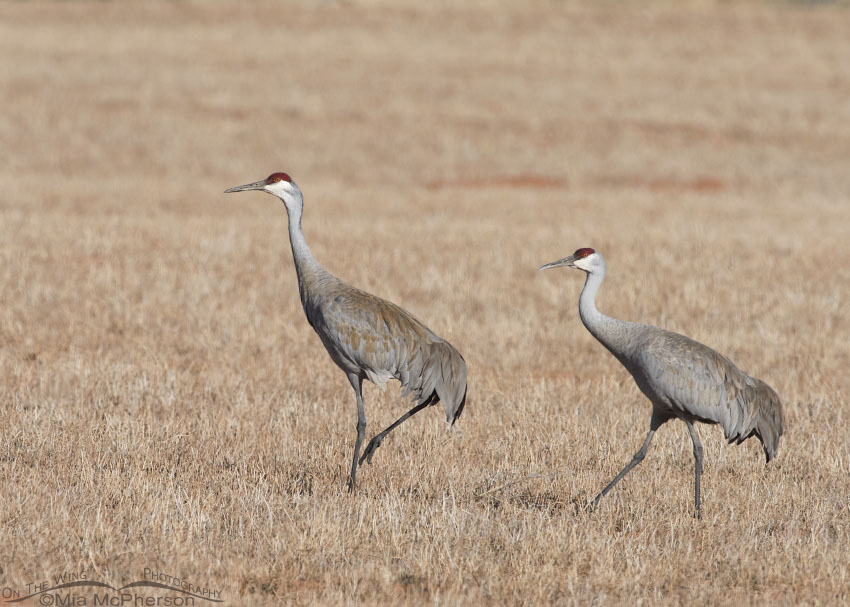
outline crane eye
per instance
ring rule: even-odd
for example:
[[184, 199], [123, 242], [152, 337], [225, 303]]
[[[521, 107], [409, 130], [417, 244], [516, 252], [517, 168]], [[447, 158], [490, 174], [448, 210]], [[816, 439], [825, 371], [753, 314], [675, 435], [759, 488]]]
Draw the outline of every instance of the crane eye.
[[269, 176], [266, 180], [266, 184], [269, 185], [283, 181], [290, 182], [292, 181], [289, 175], [281, 172], [277, 172]]
[[585, 258], [595, 253], [595, 250], [591, 248], [580, 248], [575, 252], [574, 256], [581, 258]]

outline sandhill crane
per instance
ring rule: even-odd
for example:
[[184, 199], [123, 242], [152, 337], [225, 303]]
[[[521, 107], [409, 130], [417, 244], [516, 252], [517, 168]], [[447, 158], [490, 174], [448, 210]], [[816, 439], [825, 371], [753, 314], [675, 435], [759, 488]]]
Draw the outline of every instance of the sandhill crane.
[[[460, 416], [466, 401], [467, 382], [465, 361], [458, 351], [410, 314], [392, 303], [350, 286], [324, 269], [313, 256], [308, 247], [301, 228], [303, 197], [299, 188], [286, 173], [277, 172], [260, 181], [227, 189], [226, 193], [260, 189], [281, 199], [287, 211], [290, 241], [298, 282], [301, 301], [308, 321], [318, 335], [332, 359], [345, 373], [355, 392], [358, 418], [356, 439], [348, 486], [349, 493], [354, 489], [357, 468], [365, 460], [370, 464], [373, 455], [386, 435], [405, 420], [427, 406], [442, 402], [448, 423], [453, 424]], [[399, 380], [403, 388], [402, 396], [410, 396], [416, 405], [383, 431], [372, 438], [360, 456], [360, 449], [366, 426], [366, 420], [362, 396], [362, 381], [367, 379], [382, 387], [391, 378]]]
[[769, 385], [742, 372], [730, 360], [708, 347], [687, 337], [652, 326], [618, 320], [601, 314], [595, 306], [595, 297], [604, 279], [606, 266], [603, 257], [592, 248], [580, 248], [573, 255], [542, 266], [540, 270], [561, 266], [576, 268], [588, 273], [579, 300], [579, 311], [582, 322], [591, 334], [608, 349], [631, 374], [640, 390], [648, 397], [653, 407], [649, 431], [640, 449], [625, 467], [595, 498], [593, 507], [635, 466], [643, 460], [656, 430], [669, 419], [678, 418], [683, 420], [692, 439], [695, 462], [695, 517], [700, 518], [700, 480], [702, 469], [702, 447], [693, 422], [714, 423], [722, 426], [727, 440], [739, 444], [754, 434], [761, 440], [767, 462], [776, 456], [779, 440], [784, 430], [783, 411], [779, 397]]

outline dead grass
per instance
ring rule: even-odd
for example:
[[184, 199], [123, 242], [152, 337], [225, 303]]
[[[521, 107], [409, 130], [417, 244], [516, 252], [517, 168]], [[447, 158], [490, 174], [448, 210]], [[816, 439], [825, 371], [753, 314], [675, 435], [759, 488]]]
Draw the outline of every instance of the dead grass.
[[[67, 570], [118, 586], [139, 579], [148, 566], [221, 591], [227, 604], [435, 604], [838, 605], [848, 601], [850, 540], [847, 345], [850, 286], [850, 52], [847, 8], [786, 3], [586, 6], [570, 3], [444, 5], [348, 3], [294, 6], [216, 3], [7, 3], [0, 28], [2, 179], [0, 206], [0, 466], [4, 488], [0, 509], [0, 588], [20, 590]], [[354, 434], [354, 402], [345, 378], [332, 364], [300, 311], [281, 206], [268, 197], [220, 193], [278, 169], [290, 171], [306, 193], [305, 232], [318, 259], [347, 281], [403, 304], [463, 351], [470, 369], [470, 399], [463, 417], [451, 432], [433, 410], [396, 430], [360, 477], [361, 489], [351, 498], [343, 487]], [[706, 453], [702, 522], [691, 519], [692, 453], [682, 424], [663, 427], [649, 456], [592, 515], [582, 507], [629, 458], [644, 436], [650, 409], [627, 375], [581, 326], [575, 308], [583, 277], [569, 271], [538, 274], [536, 268], [583, 245], [601, 249], [610, 268], [599, 306], [611, 315], [665, 326], [705, 341], [775, 387], [786, 404], [788, 432], [776, 461], [765, 467], [757, 443], [728, 447], [717, 428], [701, 427]], [[383, 394], [370, 385], [365, 392], [370, 430], [381, 429], [404, 410], [394, 387]]]

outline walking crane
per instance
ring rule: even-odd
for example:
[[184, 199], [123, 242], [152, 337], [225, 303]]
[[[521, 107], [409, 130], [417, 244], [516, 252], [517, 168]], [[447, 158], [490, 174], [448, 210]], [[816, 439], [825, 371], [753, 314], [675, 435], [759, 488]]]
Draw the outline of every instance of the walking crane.
[[[355, 393], [357, 408], [357, 432], [348, 486], [349, 493], [354, 490], [357, 468], [364, 460], [370, 463], [375, 451], [389, 432], [425, 407], [441, 402], [448, 422], [452, 424], [459, 418], [466, 402], [467, 372], [464, 359], [452, 345], [434, 333], [412, 315], [395, 304], [350, 286], [324, 269], [313, 256], [307, 245], [301, 226], [303, 193], [287, 173], [277, 172], [263, 180], [227, 189], [226, 193], [257, 190], [271, 194], [281, 199], [287, 211], [290, 241], [298, 282], [301, 301], [308, 321], [318, 335], [331, 358], [345, 373]], [[384, 430], [372, 438], [361, 455], [360, 450], [367, 426], [362, 396], [362, 381], [367, 379], [382, 387], [392, 378], [400, 381], [403, 389], [402, 396], [410, 396], [415, 406]]]
[[700, 519], [700, 482], [702, 470], [703, 450], [693, 422], [720, 424], [727, 440], [739, 444], [754, 434], [761, 441], [767, 462], [776, 456], [780, 437], [784, 430], [783, 408], [776, 392], [762, 380], [748, 376], [725, 357], [708, 347], [687, 337], [652, 326], [610, 318], [596, 310], [595, 297], [604, 279], [606, 267], [603, 257], [592, 248], [581, 248], [568, 257], [543, 265], [540, 270], [562, 266], [580, 269], [588, 275], [579, 299], [580, 318], [589, 332], [611, 352], [633, 377], [638, 387], [653, 404], [649, 431], [641, 447], [632, 459], [596, 497], [593, 503], [594, 507], [629, 471], [643, 460], [656, 430], [669, 419], [678, 418], [684, 421], [692, 440], [695, 463], [695, 516]]

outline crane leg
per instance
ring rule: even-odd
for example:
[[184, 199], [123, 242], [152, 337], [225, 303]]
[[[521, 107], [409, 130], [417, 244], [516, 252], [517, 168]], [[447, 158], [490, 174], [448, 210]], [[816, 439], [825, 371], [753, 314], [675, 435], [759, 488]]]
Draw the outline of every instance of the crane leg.
[[435, 403], [439, 400], [435, 391], [429, 398], [415, 406], [383, 431], [371, 439], [363, 453], [360, 459], [360, 465], [365, 460], [371, 464], [371, 460], [375, 450], [379, 447], [383, 439], [387, 434], [404, 421], [426, 407]]
[[633, 468], [643, 460], [647, 452], [654, 434], [658, 428], [670, 418], [661, 414], [659, 414], [653, 411], [649, 431], [642, 446], [629, 462], [615, 477], [595, 498], [590, 509], [595, 508], [600, 500], [604, 496]]
[[371, 439], [364, 450], [359, 462], [362, 466], [364, 460], [371, 465], [371, 460], [375, 450], [379, 447], [383, 439], [387, 434], [404, 421], [432, 403], [430, 399], [415, 406], [383, 431]]
[[700, 504], [700, 484], [702, 469], [703, 449], [696, 430], [691, 421], [684, 420], [685, 422], [693, 443], [693, 452], [695, 460], [695, 483], [694, 488], [695, 510], [695, 518], [701, 519]]
[[355, 392], [356, 397], [358, 418], [357, 425], [357, 437], [355, 442], [353, 458], [348, 487], [349, 494], [354, 490], [355, 484], [358, 461], [361, 444], [365, 434], [366, 422], [365, 411], [362, 399], [362, 379], [359, 375], [353, 374], [348, 374], [348, 378]]

